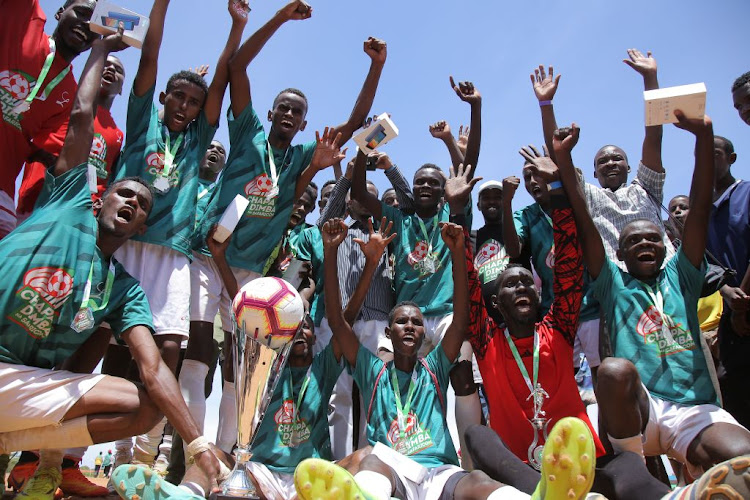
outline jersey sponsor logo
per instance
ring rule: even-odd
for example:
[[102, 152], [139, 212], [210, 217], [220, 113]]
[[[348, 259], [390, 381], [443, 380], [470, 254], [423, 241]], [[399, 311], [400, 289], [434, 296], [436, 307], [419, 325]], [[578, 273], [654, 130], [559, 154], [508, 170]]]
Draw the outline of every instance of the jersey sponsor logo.
[[294, 408], [294, 403], [292, 399], [288, 399], [283, 401], [281, 406], [274, 415], [274, 420], [277, 425], [276, 429], [282, 446], [292, 447], [296, 447], [310, 439], [311, 431], [307, 421], [301, 418], [296, 421], [292, 420], [295, 413]]
[[643, 337], [645, 345], [652, 345], [656, 347], [659, 357], [664, 357], [679, 352], [693, 350], [696, 346], [691, 332], [680, 323], [675, 323], [670, 316], [664, 315], [665, 321], [655, 306], [651, 305], [640, 317], [636, 327], [637, 333]]
[[[28, 96], [35, 83], [32, 77], [22, 72], [10, 70], [0, 71], [0, 102], [2, 105], [2, 113], [4, 121], [10, 125], [20, 130], [21, 128], [20, 122], [21, 116], [17, 113], [13, 111], [15, 107]], [[36, 96], [36, 100], [44, 100], [43, 91]]]
[[424, 428], [413, 411], [410, 411], [406, 419], [406, 427], [403, 438], [401, 438], [397, 419], [394, 419], [389, 427], [387, 438], [392, 448], [397, 451], [405, 455], [413, 455], [430, 447], [434, 444], [429, 432]]
[[490, 239], [483, 244], [479, 249], [475, 258], [475, 265], [477, 269], [478, 275], [483, 284], [495, 279], [507, 266], [509, 262], [509, 257], [506, 252], [504, 246], [494, 239]]
[[[148, 173], [154, 176], [154, 180], [163, 171], [164, 163], [164, 154], [161, 152], [154, 152], [148, 156], [146, 160]], [[179, 170], [176, 168], [177, 164], [175, 163], [169, 175], [169, 184], [170, 188], [178, 186], [179, 181]]]
[[98, 133], [95, 133], [93, 138], [92, 145], [89, 156], [89, 164], [93, 165], [96, 169], [96, 174], [99, 179], [107, 179], [108, 175], [106, 167], [106, 160], [108, 149], [106, 141], [102, 134]]
[[421, 278], [435, 273], [440, 269], [441, 264], [436, 252], [430, 253], [430, 250], [428, 242], [423, 240], [416, 241], [413, 251], [407, 256], [407, 261], [419, 274]]
[[73, 292], [73, 270], [53, 267], [40, 267], [29, 270], [24, 276], [23, 285], [16, 293], [17, 300], [22, 304], [7, 317], [26, 330], [33, 338], [44, 339], [49, 335], [59, 314], [58, 310]]
[[268, 194], [273, 190], [273, 182], [267, 174], [264, 173], [259, 175], [246, 184], [244, 188], [245, 195], [250, 202], [245, 213], [248, 217], [252, 217], [268, 219], [274, 217], [277, 196], [273, 196], [269, 197]]

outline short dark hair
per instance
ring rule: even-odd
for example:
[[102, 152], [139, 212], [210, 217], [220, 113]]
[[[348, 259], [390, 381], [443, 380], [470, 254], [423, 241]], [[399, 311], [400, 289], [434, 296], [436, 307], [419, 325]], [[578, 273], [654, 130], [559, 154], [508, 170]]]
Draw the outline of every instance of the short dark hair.
[[166, 89], [166, 93], [170, 93], [179, 81], [185, 81], [193, 84], [199, 87], [204, 93], [206, 97], [208, 93], [208, 86], [204, 78], [197, 73], [186, 70], [181, 70], [170, 77], [167, 83]]
[[415, 307], [421, 311], [421, 310], [418, 304], [412, 301], [401, 301], [394, 306], [389, 313], [388, 320], [389, 327], [393, 322], [395, 317], [395, 313], [398, 308], [403, 307]]
[[314, 202], [317, 197], [317, 188], [309, 185], [305, 188], [305, 193], [309, 194], [313, 202]]
[[394, 192], [395, 195], [395, 189], [391, 187], [392, 188], [387, 188], [383, 193], [383, 194], [380, 200], [384, 202], [386, 195], [390, 192]]
[[150, 213], [153, 207], [153, 200], [155, 191], [152, 185], [146, 181], [142, 178], [137, 176], [124, 177], [124, 178], [113, 181], [109, 184], [104, 192], [101, 197], [102, 201], [104, 201], [115, 187], [125, 182], [131, 181], [140, 184], [145, 187], [149, 192], [152, 198], [152, 202], [149, 208], [148, 213]]
[[649, 223], [654, 224], [654, 222], [648, 219], [644, 218], [640, 218], [631, 221], [626, 224], [620, 232], [620, 234], [618, 237], [618, 249], [622, 247], [624, 229], [633, 224], [641, 222], [645, 222]]
[[331, 180], [327, 180], [323, 185], [321, 189], [321, 191], [326, 188], [326, 186], [330, 185], [334, 185], [338, 182], [336, 180], [332, 179]]
[[415, 179], [420, 171], [428, 169], [433, 169], [439, 172], [440, 176], [442, 180], [442, 185], [444, 186], [447, 179], [444, 173], [440, 167], [435, 164], [431, 163], [426, 163], [422, 165], [415, 171], [414, 177]]
[[737, 78], [734, 82], [731, 88], [732, 93], [738, 89], [750, 83], [750, 70]]
[[722, 141], [724, 144], [723, 149], [727, 155], [730, 155], [735, 152], [733, 144], [730, 140], [722, 136], [716, 135], [714, 135], [714, 139], [718, 139]]
[[312, 181], [310, 181], [309, 186], [316, 190], [317, 192], [318, 188], [318, 187], [316, 183]]
[[366, 183], [369, 185], [373, 185], [371, 186], [375, 187], [376, 194], [374, 195], [377, 197], [379, 193], [379, 191], [376, 184], [372, 181], [368, 179], [367, 178]]
[[275, 107], [276, 103], [282, 94], [288, 93], [296, 95], [300, 97], [304, 100], [306, 108], [309, 108], [308, 100], [304, 93], [300, 90], [296, 88], [291, 88], [291, 87], [283, 90], [278, 93], [273, 102]]

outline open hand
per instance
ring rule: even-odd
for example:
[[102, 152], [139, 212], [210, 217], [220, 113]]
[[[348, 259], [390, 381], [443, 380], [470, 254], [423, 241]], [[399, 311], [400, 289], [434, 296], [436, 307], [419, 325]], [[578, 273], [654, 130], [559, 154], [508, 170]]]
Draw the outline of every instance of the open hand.
[[699, 135], [708, 131], [712, 130], [712, 122], [709, 116], [704, 114], [704, 118], [687, 118], [681, 110], [675, 110], [674, 113], [678, 120], [675, 126], [682, 129], [690, 132], [695, 135]]
[[453, 88], [457, 95], [461, 100], [470, 104], [474, 104], [481, 103], [481, 95], [472, 82], [468, 81], [463, 81], [456, 85], [452, 76], [449, 77], [451, 87]]
[[316, 147], [311, 161], [311, 165], [315, 170], [319, 170], [345, 159], [346, 147], [342, 152], [339, 148], [339, 143], [342, 135], [340, 131], [333, 137], [334, 128], [325, 127], [322, 139], [318, 131], [316, 131]]
[[457, 171], [452, 165], [450, 168], [450, 178], [445, 182], [444, 193], [444, 198], [452, 208], [462, 208], [468, 203], [471, 192], [473, 188], [483, 178], [479, 177], [470, 178], [473, 173], [473, 167], [470, 165], [465, 166], [459, 163]]
[[463, 253], [464, 249], [464, 231], [462, 226], [448, 222], [441, 222], [440, 224], [441, 236], [446, 245], [453, 254], [458, 252]]
[[325, 222], [321, 231], [324, 249], [335, 250], [347, 236], [348, 232], [348, 227], [342, 219], [338, 218], [334, 218]]
[[302, 20], [310, 18], [312, 14], [312, 7], [302, 0], [293, 0], [281, 9], [278, 11], [288, 20]]
[[534, 69], [534, 74], [531, 74], [530, 77], [536, 97], [540, 101], [552, 101], [557, 89], [561, 75], [554, 76], [554, 71], [553, 66], [549, 66], [548, 74], [545, 70], [543, 65], [539, 65], [538, 69]]
[[457, 141], [457, 146], [464, 155], [468, 144], [468, 140], [470, 131], [470, 126], [466, 125], [467, 126], [461, 125], [459, 131]]
[[371, 262], [378, 262], [383, 254], [387, 245], [397, 237], [397, 233], [391, 233], [393, 222], [382, 217], [378, 232], [374, 230], [372, 220], [368, 218], [369, 239], [366, 243], [361, 239], [357, 238], [353, 239], [360, 247], [367, 260]]
[[208, 74], [210, 65], [206, 64], [202, 64], [204, 65], [197, 66], [194, 70], [192, 67], [188, 68], [189, 72], [195, 73], [201, 76], [201, 77], [205, 77]]
[[373, 62], [381, 64], [385, 63], [387, 56], [387, 46], [386, 42], [380, 39], [372, 37], [369, 37], [364, 43], [363, 48], [364, 52], [371, 58]]
[[248, 15], [251, 9], [249, 5], [248, 0], [229, 0], [228, 7], [229, 13], [232, 19], [233, 23], [237, 23], [243, 25], [243, 26], [247, 23]]
[[429, 126], [429, 132], [434, 138], [442, 140], [446, 140], [452, 138], [451, 130], [449, 124], [445, 120], [441, 120]]
[[648, 51], [646, 57], [638, 49], [627, 49], [628, 57], [627, 59], [623, 59], [622, 61], [644, 77], [656, 75], [657, 71], [657, 65], [656, 60], [652, 57], [652, 53]]
[[532, 167], [533, 172], [549, 184], [551, 182], [559, 180], [559, 169], [552, 159], [550, 158], [546, 149], [544, 149], [544, 155], [541, 155], [537, 149], [532, 144], [521, 149], [519, 153]]
[[502, 181], [503, 200], [511, 200], [514, 196], [520, 184], [520, 179], [516, 176], [508, 176]]

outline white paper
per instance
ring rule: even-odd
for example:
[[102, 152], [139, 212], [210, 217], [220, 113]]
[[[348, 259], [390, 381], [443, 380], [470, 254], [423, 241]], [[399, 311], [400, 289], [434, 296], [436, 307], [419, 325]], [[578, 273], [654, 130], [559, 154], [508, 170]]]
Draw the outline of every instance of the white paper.
[[103, 35], [109, 35], [117, 31], [119, 22], [124, 24], [123, 42], [139, 49], [141, 48], [149, 26], [149, 18], [126, 9], [105, 0], [98, 0], [89, 24], [91, 31]]
[[390, 118], [387, 113], [383, 113], [368, 127], [364, 129], [354, 137], [354, 141], [365, 154], [370, 154], [374, 150], [384, 145], [391, 140], [399, 135], [398, 129]]
[[703, 118], [705, 112], [706, 98], [706, 88], [704, 83], [694, 84], [644, 91], [645, 111], [645, 118], [646, 126], [651, 126], [678, 122], [673, 112], [678, 109], [682, 111], [687, 118]]

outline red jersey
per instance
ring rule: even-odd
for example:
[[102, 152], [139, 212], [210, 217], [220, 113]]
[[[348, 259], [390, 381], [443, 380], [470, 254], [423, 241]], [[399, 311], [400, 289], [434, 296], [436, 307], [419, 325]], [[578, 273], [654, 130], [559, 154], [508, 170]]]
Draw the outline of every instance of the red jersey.
[[64, 138], [77, 86], [71, 70], [46, 97], [43, 92], [47, 84], [67, 67], [68, 63], [57, 54], [39, 92], [28, 111], [20, 115], [13, 111], [32, 91], [47, 56], [50, 52], [48, 37], [44, 32], [46, 18], [37, 0], [0, 0], [1, 15], [0, 20], [0, 102], [2, 106], [2, 122], [0, 126], [0, 150], [2, 154], [2, 165], [0, 169], [0, 189], [13, 197], [15, 192], [15, 180], [34, 147], [41, 148], [55, 155], [59, 154]]
[[[124, 137], [123, 133], [117, 126], [109, 110], [98, 106], [94, 124], [94, 136], [88, 162], [96, 167], [98, 192], [92, 195], [93, 200], [99, 199], [106, 189], [112, 168], [119, 156]], [[27, 163], [24, 171], [22, 183], [19, 190], [19, 196], [17, 210], [18, 214], [26, 214], [31, 212], [43, 187], [45, 166], [40, 163]]]
[[[582, 300], [583, 266], [576, 228], [571, 208], [554, 208], [552, 212], [556, 258], [554, 269], [554, 302], [545, 317], [534, 327], [539, 336], [539, 358], [538, 381], [549, 396], [541, 407], [549, 421], [548, 431], [563, 417], [573, 416], [582, 419], [590, 427], [599, 457], [605, 452], [590, 422], [579, 394], [573, 371], [573, 341], [575, 337]], [[502, 330], [487, 313], [483, 303], [481, 288], [473, 262], [473, 256], [467, 243], [467, 267], [469, 274], [471, 309], [469, 336], [483, 380], [489, 406], [490, 424], [510, 450], [521, 460], [528, 462], [528, 450], [534, 439], [535, 432], [530, 421], [534, 414], [533, 400], [529, 399], [530, 391], [510, 348]], [[533, 360], [534, 336], [518, 339], [512, 338], [529, 375], [533, 376]], [[540, 432], [538, 446], [545, 442]]]

